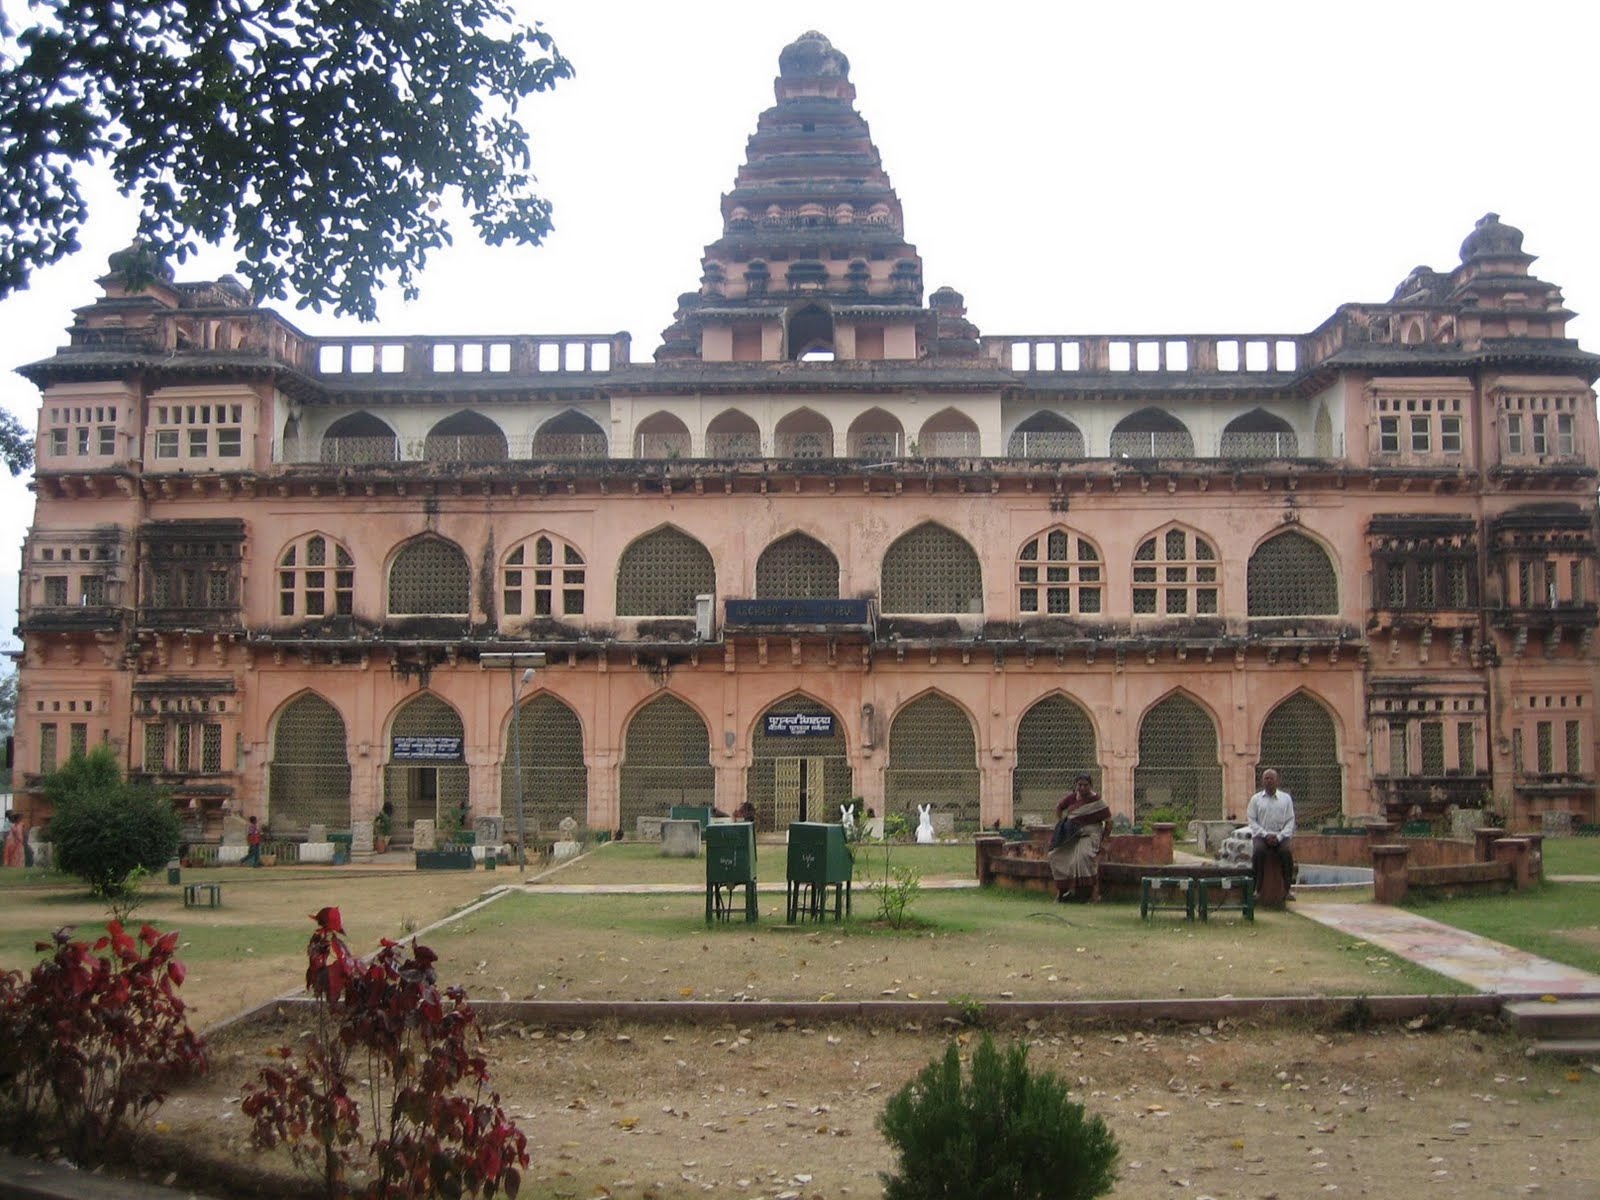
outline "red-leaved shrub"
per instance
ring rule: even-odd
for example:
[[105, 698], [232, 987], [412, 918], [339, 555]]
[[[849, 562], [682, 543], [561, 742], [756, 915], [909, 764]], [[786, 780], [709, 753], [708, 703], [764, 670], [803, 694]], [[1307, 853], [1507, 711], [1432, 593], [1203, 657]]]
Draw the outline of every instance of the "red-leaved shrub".
[[[482, 1036], [463, 989], [437, 987], [434, 952], [419, 944], [407, 948], [386, 939], [368, 960], [355, 956], [344, 939], [339, 909], [326, 907], [314, 916], [317, 926], [308, 946], [307, 988], [318, 1002], [318, 1019], [298, 1060], [288, 1046], [277, 1052], [283, 1063], [262, 1069], [260, 1086], [247, 1086], [242, 1110], [254, 1120], [253, 1141], [263, 1149], [287, 1143], [299, 1163], [316, 1169], [331, 1200], [353, 1197], [365, 1200], [506, 1194], [515, 1198], [528, 1157], [525, 1137], [488, 1088], [487, 1062], [476, 1048]], [[363, 1108], [371, 1121], [371, 1133], [363, 1133]], [[371, 1178], [351, 1179], [358, 1169]]]
[[206, 1071], [203, 1040], [188, 1027], [184, 1003], [176, 994], [185, 977], [184, 965], [174, 957], [179, 933], [163, 934], [146, 924], [135, 939], [115, 920], [94, 944], [72, 939], [72, 928], [57, 930], [52, 941], [36, 943], [37, 951], [55, 951], [25, 976], [15, 970], [0, 975], [0, 1084], [18, 1132], [45, 1139], [54, 1131], [73, 1154], [103, 1145], [161, 1103], [172, 1087]]

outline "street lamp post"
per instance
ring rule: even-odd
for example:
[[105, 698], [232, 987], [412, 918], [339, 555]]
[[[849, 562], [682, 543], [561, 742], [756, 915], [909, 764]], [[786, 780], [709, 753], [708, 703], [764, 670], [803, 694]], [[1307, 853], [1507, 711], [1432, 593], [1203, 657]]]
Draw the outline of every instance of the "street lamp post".
[[518, 864], [519, 870], [526, 870], [526, 844], [522, 749], [520, 735], [520, 696], [523, 688], [534, 680], [536, 668], [545, 666], [546, 656], [541, 652], [522, 653], [485, 653], [480, 656], [480, 666], [485, 669], [496, 666], [504, 666], [510, 668], [512, 689], [512, 710], [511, 733], [513, 748]]

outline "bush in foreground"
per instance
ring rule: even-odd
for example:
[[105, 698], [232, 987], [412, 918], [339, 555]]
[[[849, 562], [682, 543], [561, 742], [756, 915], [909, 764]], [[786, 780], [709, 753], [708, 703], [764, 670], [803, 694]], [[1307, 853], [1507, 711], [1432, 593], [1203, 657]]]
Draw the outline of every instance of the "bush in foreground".
[[[253, 1121], [253, 1140], [259, 1149], [287, 1144], [298, 1162], [317, 1171], [329, 1200], [397, 1200], [405, 1198], [517, 1195], [528, 1158], [525, 1137], [488, 1087], [487, 1063], [475, 1046], [482, 1036], [462, 988], [438, 988], [432, 950], [417, 944], [407, 949], [387, 939], [370, 959], [357, 958], [344, 939], [339, 909], [323, 908], [308, 947], [307, 987], [317, 1001], [318, 1017], [298, 1062], [287, 1046], [278, 1052], [284, 1065], [262, 1069], [260, 1086], [246, 1086], [243, 1110]], [[363, 1130], [363, 1106], [371, 1125]]]
[[176, 854], [181, 835], [181, 823], [167, 795], [144, 784], [125, 781], [113, 750], [102, 745], [85, 756], [76, 756], [40, 781], [40, 790], [53, 809], [48, 829], [60, 869], [85, 881], [97, 897], [119, 898], [136, 868], [153, 874]]
[[1117, 1143], [1102, 1119], [1085, 1115], [1084, 1107], [1070, 1100], [1066, 1083], [1053, 1073], [1028, 1068], [1026, 1045], [1017, 1042], [1001, 1053], [986, 1033], [972, 1056], [970, 1079], [964, 1081], [958, 1045], [954, 1042], [887, 1103], [877, 1125], [898, 1155], [896, 1172], [885, 1176], [884, 1200], [1087, 1200], [1108, 1193], [1116, 1180]]

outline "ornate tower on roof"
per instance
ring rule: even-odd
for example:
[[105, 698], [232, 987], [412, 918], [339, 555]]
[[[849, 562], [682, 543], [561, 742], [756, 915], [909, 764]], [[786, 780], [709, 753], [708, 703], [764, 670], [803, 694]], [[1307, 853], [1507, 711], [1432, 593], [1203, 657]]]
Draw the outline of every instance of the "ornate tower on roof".
[[780, 53], [775, 106], [762, 113], [732, 191], [722, 197], [723, 236], [705, 249], [700, 291], [681, 295], [674, 324], [666, 330], [657, 361], [780, 361], [819, 357], [850, 361], [918, 358], [920, 333], [932, 317], [922, 306], [922, 264], [915, 248], [905, 240], [902, 210], [864, 119], [855, 109], [848, 59], [820, 33], [807, 32]]

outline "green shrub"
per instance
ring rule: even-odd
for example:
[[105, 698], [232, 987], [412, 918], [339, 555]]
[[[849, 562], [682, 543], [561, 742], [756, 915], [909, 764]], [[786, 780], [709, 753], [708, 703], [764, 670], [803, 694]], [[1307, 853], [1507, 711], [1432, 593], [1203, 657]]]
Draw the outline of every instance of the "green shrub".
[[136, 868], [155, 873], [175, 855], [182, 835], [180, 821], [167, 795], [145, 784], [125, 781], [112, 749], [100, 746], [86, 756], [76, 756], [41, 780], [40, 789], [53, 810], [48, 828], [59, 868], [87, 882], [94, 894], [109, 899], [121, 896]]
[[958, 1046], [954, 1042], [911, 1083], [890, 1098], [877, 1126], [898, 1154], [896, 1173], [885, 1176], [884, 1200], [1087, 1200], [1111, 1191], [1119, 1149], [1103, 1119], [1086, 1116], [1082, 1106], [1070, 1100], [1066, 1083], [1052, 1072], [1029, 1070], [1026, 1045], [1015, 1042], [1002, 1055], [986, 1033], [973, 1055], [970, 1080], [963, 1080]]
[[1152, 811], [1145, 819], [1145, 826], [1152, 826], [1156, 823], [1170, 823], [1174, 825], [1174, 841], [1186, 840], [1190, 816], [1186, 811], [1170, 806], [1163, 806]]

